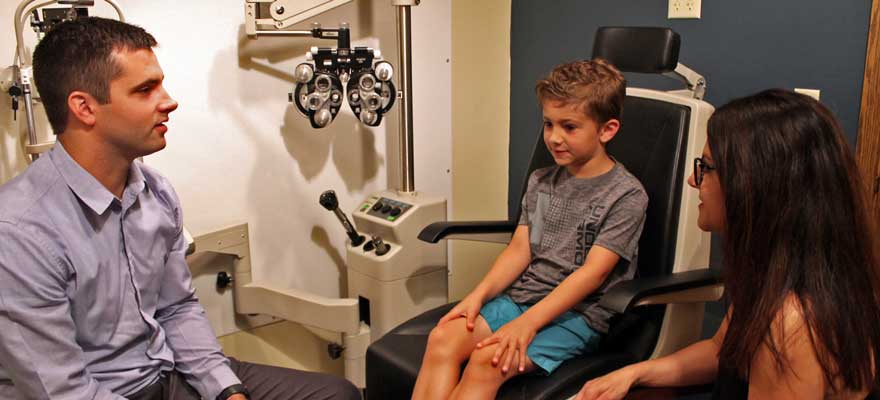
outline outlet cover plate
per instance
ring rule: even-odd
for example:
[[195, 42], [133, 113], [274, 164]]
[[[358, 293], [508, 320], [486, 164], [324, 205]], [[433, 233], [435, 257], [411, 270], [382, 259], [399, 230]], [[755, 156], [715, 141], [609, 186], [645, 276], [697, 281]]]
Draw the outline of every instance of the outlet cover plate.
[[701, 19], [701, 0], [668, 0], [668, 19]]

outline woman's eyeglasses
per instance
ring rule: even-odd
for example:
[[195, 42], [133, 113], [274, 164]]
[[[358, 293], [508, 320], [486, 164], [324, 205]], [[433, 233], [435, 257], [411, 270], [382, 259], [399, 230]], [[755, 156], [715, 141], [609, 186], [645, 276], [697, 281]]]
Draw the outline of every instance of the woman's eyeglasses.
[[698, 157], [694, 159], [694, 182], [696, 186], [700, 186], [703, 180], [704, 175], [706, 171], [711, 171], [717, 168], [707, 163], [702, 157]]

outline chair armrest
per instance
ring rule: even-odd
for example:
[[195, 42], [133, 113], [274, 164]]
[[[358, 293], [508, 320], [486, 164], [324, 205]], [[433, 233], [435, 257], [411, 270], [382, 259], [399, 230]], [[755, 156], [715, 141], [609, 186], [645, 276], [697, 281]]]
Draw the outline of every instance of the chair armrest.
[[419, 239], [426, 242], [435, 243], [443, 239], [458, 239], [484, 241], [499, 243], [508, 243], [517, 226], [516, 222], [504, 220], [498, 221], [457, 221], [435, 222], [425, 227], [419, 234]]
[[603, 307], [622, 314], [635, 306], [651, 304], [686, 303], [713, 301], [720, 299], [723, 288], [720, 279], [720, 270], [704, 268], [685, 272], [675, 273], [667, 276], [637, 279], [622, 282], [614, 286], [601, 297], [600, 303]]

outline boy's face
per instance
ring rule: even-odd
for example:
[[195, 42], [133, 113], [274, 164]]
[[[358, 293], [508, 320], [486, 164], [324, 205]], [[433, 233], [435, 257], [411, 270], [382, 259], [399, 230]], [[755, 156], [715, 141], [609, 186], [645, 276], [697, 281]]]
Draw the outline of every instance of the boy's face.
[[620, 122], [614, 119], [608, 121], [600, 126], [594, 119], [586, 116], [580, 104], [567, 104], [560, 101], [548, 100], [543, 102], [543, 136], [545, 144], [552, 155], [557, 165], [565, 167], [572, 175], [582, 177], [595, 175], [591, 167], [608, 159], [603, 146], [616, 134]]
[[114, 51], [114, 57], [122, 72], [110, 82], [110, 103], [99, 105], [96, 114], [96, 126], [103, 140], [112, 146], [120, 155], [130, 160], [153, 153], [164, 148], [166, 144], [164, 136], [168, 128], [163, 124], [169, 120], [169, 114], [177, 108], [177, 102], [171, 98], [162, 86], [164, 74], [152, 50], [141, 49], [133, 51]]

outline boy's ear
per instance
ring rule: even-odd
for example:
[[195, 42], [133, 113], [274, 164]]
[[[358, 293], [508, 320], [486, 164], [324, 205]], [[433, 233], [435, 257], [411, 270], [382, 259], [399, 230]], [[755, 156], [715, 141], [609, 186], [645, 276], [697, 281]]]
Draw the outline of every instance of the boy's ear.
[[69, 117], [77, 120], [84, 125], [91, 127], [95, 125], [97, 117], [96, 118], [97, 107], [100, 103], [91, 95], [82, 91], [73, 91], [68, 95], [67, 102], [68, 110], [70, 115]]
[[601, 126], [599, 130], [599, 137], [600, 143], [605, 144], [612, 140], [617, 133], [620, 127], [620, 122], [616, 119], [610, 119]]

